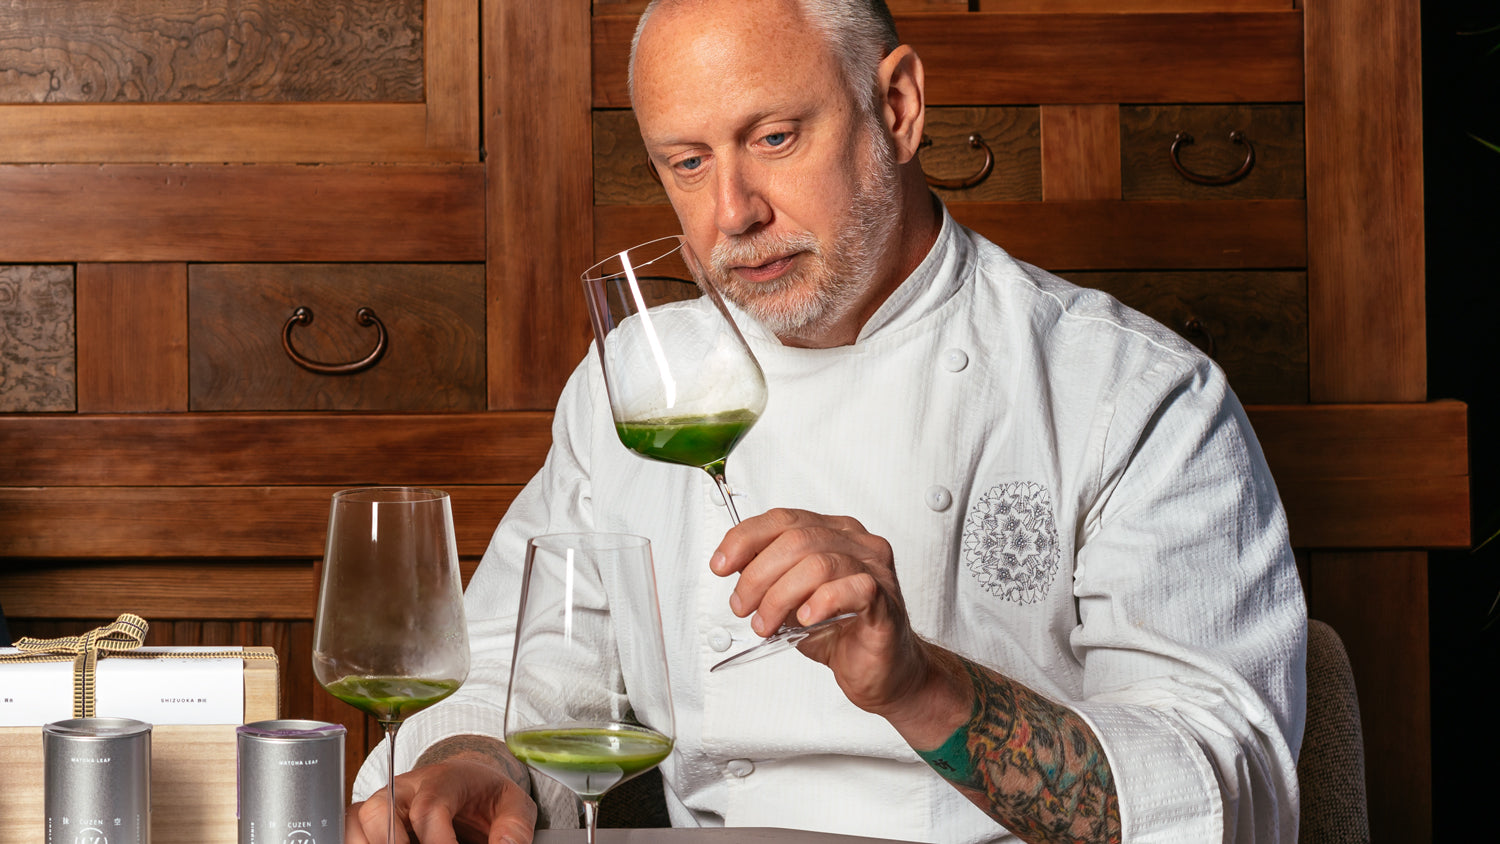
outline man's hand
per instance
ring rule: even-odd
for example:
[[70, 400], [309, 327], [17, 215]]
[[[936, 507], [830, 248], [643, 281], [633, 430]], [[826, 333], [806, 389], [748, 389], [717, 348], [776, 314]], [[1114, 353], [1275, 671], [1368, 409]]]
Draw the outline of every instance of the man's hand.
[[394, 841], [388, 841], [389, 814], [388, 789], [383, 787], [364, 802], [351, 805], [346, 814], [345, 844], [402, 844], [413, 840], [428, 844], [531, 844], [538, 810], [528, 793], [524, 778], [521, 785], [507, 775], [505, 761], [485, 753], [468, 750], [422, 765], [396, 778], [396, 829]]
[[783, 623], [808, 625], [848, 611], [858, 616], [798, 646], [809, 657], [828, 665], [849, 700], [868, 712], [898, 718], [927, 680], [930, 668], [928, 650], [912, 631], [897, 579], [890, 543], [870, 533], [854, 518], [827, 516], [799, 510], [777, 509], [746, 519], [727, 533], [710, 562], [711, 571], [720, 576], [740, 575], [729, 604], [740, 618], [754, 613], [752, 628], [762, 637], [774, 633]]

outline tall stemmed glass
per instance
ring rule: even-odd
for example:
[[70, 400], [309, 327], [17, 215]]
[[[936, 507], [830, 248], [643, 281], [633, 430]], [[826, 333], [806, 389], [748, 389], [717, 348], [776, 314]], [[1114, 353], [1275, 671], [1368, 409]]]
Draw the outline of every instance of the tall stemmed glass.
[[451, 695], [467, 679], [469, 652], [450, 500], [444, 491], [405, 487], [370, 487], [339, 491], [332, 497], [313, 643], [313, 668], [318, 681], [335, 697], [378, 719], [386, 733], [391, 774], [388, 840], [395, 841], [395, 737], [403, 719]]
[[[714, 479], [733, 523], [741, 521], [724, 475], [727, 457], [760, 417], [768, 400], [764, 374], [718, 292], [703, 277], [692, 251], [681, 235], [655, 239], [613, 255], [583, 272], [582, 279], [616, 430], [623, 445], [646, 458], [700, 468]], [[713, 666], [713, 670], [763, 657], [794, 646], [817, 631], [852, 617], [851, 612], [807, 627], [785, 626], [764, 641]], [[663, 288], [677, 289], [663, 297]]]
[[573, 791], [583, 803], [589, 844], [594, 843], [599, 801], [611, 788], [660, 764], [671, 752], [676, 732], [649, 540], [627, 534], [581, 533], [539, 536], [528, 543], [505, 716], [506, 745], [520, 761]]

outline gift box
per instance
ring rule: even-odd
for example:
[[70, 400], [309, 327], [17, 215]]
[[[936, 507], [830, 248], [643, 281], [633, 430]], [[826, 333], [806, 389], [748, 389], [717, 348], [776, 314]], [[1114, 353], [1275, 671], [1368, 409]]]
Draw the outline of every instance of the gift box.
[[[236, 729], [240, 724], [279, 718], [277, 661], [272, 648], [141, 648], [147, 622], [128, 613], [111, 625], [78, 637], [42, 641], [23, 639], [15, 650], [0, 651], [0, 716], [12, 722], [38, 721], [0, 728], [0, 844], [34, 844], [45, 841], [42, 724], [78, 717], [124, 717], [151, 722], [152, 844], [238, 842], [237, 805]], [[55, 713], [48, 709], [60, 673], [72, 687]], [[224, 684], [221, 674], [227, 662], [238, 672], [238, 684]], [[240, 690], [238, 707], [224, 707], [225, 688]], [[166, 723], [170, 717], [199, 723]], [[195, 678], [193, 665], [205, 669]]]

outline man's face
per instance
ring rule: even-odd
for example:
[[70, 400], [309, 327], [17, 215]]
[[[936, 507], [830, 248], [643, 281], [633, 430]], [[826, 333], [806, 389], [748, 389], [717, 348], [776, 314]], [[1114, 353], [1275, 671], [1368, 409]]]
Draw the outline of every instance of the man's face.
[[634, 106], [647, 148], [693, 248], [713, 285], [784, 339], [820, 346], [834, 328], [869, 316], [859, 312], [879, 283], [898, 209], [895, 158], [881, 125], [865, 116], [852, 100], [827, 45], [784, 3], [744, 3], [737, 0], [712, 0], [657, 11], [643, 34], [635, 68]]

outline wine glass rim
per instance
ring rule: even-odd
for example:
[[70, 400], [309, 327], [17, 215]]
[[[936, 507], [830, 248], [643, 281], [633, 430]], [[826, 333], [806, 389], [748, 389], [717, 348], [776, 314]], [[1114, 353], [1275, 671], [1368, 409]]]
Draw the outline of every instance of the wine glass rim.
[[581, 547], [591, 551], [605, 551], [649, 547], [650, 543], [648, 538], [633, 534], [613, 532], [580, 531], [582, 532], [560, 532], [532, 537], [528, 542], [533, 546], [550, 549]]
[[654, 246], [663, 246], [670, 241], [672, 245], [668, 248], [664, 247], [659, 253], [654, 253], [648, 258], [633, 262], [632, 267], [645, 267], [669, 257], [683, 248], [687, 240], [682, 234], [666, 236], [643, 242], [629, 248], [615, 252], [591, 266], [581, 274], [584, 281], [602, 281], [624, 277], [627, 274], [620, 270], [605, 273], [601, 269], [607, 264], [617, 261], [620, 255], [626, 253], [634, 253], [640, 250], [646, 250]]
[[446, 491], [423, 487], [385, 485], [351, 488], [338, 491], [332, 494], [333, 501], [346, 500], [360, 502], [399, 504], [400, 503], [419, 503], [446, 499], [450, 496]]

